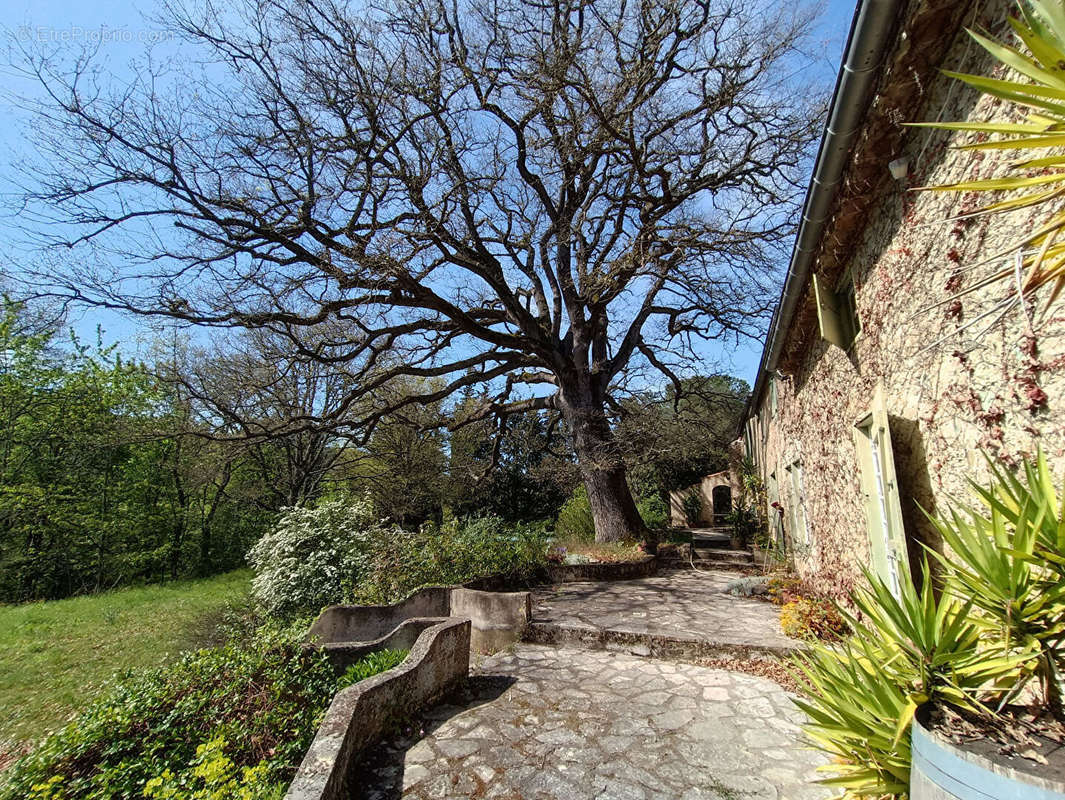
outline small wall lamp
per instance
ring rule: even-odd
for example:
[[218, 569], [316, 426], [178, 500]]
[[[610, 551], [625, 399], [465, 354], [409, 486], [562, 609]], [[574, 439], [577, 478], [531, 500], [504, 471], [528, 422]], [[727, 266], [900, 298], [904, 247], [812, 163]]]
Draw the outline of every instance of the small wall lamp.
[[908, 158], [904, 156], [891, 161], [888, 165], [889, 170], [893, 178], [897, 180], [900, 180], [906, 177], [908, 173]]

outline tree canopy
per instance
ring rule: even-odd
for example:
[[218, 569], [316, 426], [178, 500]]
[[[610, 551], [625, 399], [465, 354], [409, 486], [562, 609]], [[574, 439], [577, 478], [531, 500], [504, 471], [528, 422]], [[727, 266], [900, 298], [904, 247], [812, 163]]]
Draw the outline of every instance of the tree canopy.
[[[289, 341], [288, 355], [342, 367], [351, 378], [342, 402], [284, 425], [343, 424], [369, 441], [378, 422], [413, 405], [432, 405], [471, 387], [485, 388], [484, 402], [470, 410], [467, 422], [546, 410], [563, 416], [576, 449], [600, 539], [615, 539], [643, 528], [626, 485], [624, 465], [606, 411], [656, 370], [680, 392], [706, 341], [756, 335], [772, 305], [771, 277], [791, 234], [809, 147], [819, 131], [820, 108], [798, 78], [806, 17], [800, 12], [718, 0], [594, 0], [398, 0], [386, 3], [251, 1], [223, 9], [210, 3], [167, 6], [166, 17], [197, 67], [147, 61], [134, 82], [119, 86], [103, 78], [91, 58], [68, 64], [28, 51], [24, 68], [43, 84], [50, 98], [36, 107], [41, 161], [26, 200], [29, 223], [64, 254], [42, 276], [70, 299], [203, 325], [265, 328]], [[425, 392], [396, 393], [390, 385], [420, 380]]]

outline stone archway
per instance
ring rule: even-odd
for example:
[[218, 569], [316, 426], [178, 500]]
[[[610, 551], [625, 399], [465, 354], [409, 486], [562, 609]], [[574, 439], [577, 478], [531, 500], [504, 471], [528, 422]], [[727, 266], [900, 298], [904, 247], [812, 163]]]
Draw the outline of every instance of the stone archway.
[[713, 520], [715, 524], [723, 524], [726, 520], [726, 515], [732, 511], [732, 493], [730, 485], [722, 484], [713, 487], [712, 492]]
[[[731, 471], [724, 471], [705, 476], [701, 481], [686, 489], [670, 492], [671, 524], [681, 527], [691, 525], [695, 527], [725, 525], [724, 515], [732, 510], [733, 499], [740, 491], [738, 483]], [[684, 505], [685, 496], [696, 491], [701, 499], [701, 508], [698, 520], [688, 520]]]

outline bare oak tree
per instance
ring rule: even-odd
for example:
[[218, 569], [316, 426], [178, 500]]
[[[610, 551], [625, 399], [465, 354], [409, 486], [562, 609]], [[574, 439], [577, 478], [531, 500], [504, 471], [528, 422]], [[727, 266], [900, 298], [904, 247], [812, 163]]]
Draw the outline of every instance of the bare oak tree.
[[[475, 384], [489, 387], [489, 398], [455, 424], [550, 408], [562, 415], [578, 455], [600, 541], [642, 532], [609, 419], [626, 385], [648, 386], [648, 372], [659, 371], [678, 388], [701, 354], [701, 341], [757, 335], [772, 302], [772, 275], [791, 231], [809, 148], [818, 132], [819, 107], [802, 81], [800, 47], [808, 19], [761, 4], [719, 0], [395, 0], [356, 5], [337, 0], [248, 0], [235, 5], [170, 6], [166, 18], [181, 38], [180, 60], [146, 61], [133, 82], [116, 87], [85, 58], [69, 63], [27, 52], [24, 66], [50, 97], [35, 108], [42, 158], [23, 213], [31, 228], [65, 250], [43, 277], [73, 300], [211, 326], [265, 327], [289, 340], [292, 356], [340, 366], [357, 379], [328, 419], [301, 419], [301, 425], [343, 423], [370, 436], [375, 422], [412, 404], [435, 404]], [[417, 377], [433, 391], [396, 398], [385, 390], [390, 381]]]

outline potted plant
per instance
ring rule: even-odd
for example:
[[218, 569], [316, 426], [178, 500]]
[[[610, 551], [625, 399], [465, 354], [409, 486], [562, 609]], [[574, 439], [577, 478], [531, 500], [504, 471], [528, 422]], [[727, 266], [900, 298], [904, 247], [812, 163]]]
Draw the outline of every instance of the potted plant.
[[867, 586], [853, 593], [851, 608], [840, 608], [855, 634], [838, 645], [817, 644], [797, 658], [798, 676], [808, 691], [798, 703], [810, 718], [806, 733], [836, 760], [827, 768], [838, 773], [824, 782], [844, 790], [845, 797], [910, 795], [911, 800], [997, 798], [1065, 798], [1065, 785], [1055, 770], [1065, 766], [1065, 734], [1061, 705], [1061, 677], [1065, 631], [1065, 514], [1043, 456], [1024, 466], [1024, 481], [993, 465], [990, 486], [974, 486], [981, 503], [933, 520], [943, 538], [947, 553], [930, 552], [931, 563], [942, 567], [934, 585], [927, 561], [920, 590], [909, 579], [899, 582], [896, 594], [880, 576], [866, 573]]
[[749, 542], [758, 529], [758, 520], [754, 509], [744, 505], [738, 505], [735, 509], [728, 513], [725, 520], [731, 525], [730, 540], [730, 547], [735, 550], [746, 550]]
[[969, 787], [977, 786], [990, 797], [1065, 798], [1065, 718], [1062, 701], [1062, 671], [1065, 666], [1065, 507], [1059, 503], [1046, 460], [1041, 456], [1025, 466], [1025, 482], [992, 464], [993, 482], [989, 488], [975, 487], [983, 507], [970, 507], [935, 522], [951, 555], [936, 555], [944, 570], [944, 590], [972, 606], [971, 619], [981, 632], [981, 641], [1000, 649], [1010, 667], [992, 684], [979, 687], [983, 708], [960, 708], [947, 701], [926, 706], [913, 727], [913, 773], [910, 796], [915, 800], [974, 796]]

